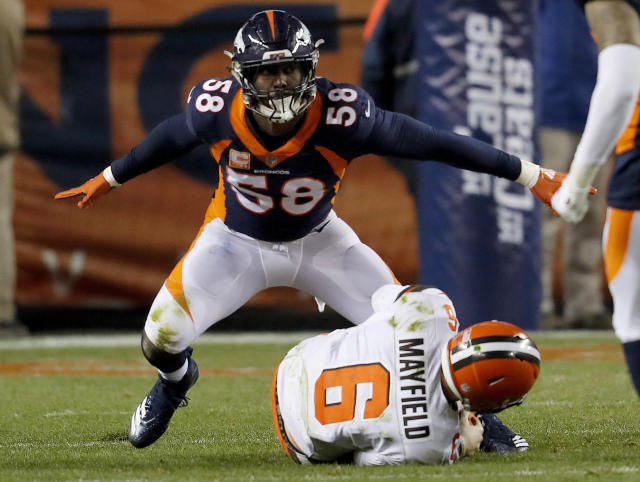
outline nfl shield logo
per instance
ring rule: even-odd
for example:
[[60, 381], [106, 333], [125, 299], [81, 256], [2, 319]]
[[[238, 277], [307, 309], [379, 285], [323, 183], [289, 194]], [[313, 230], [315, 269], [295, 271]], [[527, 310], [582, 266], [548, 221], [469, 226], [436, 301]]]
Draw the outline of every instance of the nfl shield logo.
[[274, 156], [270, 155], [265, 157], [265, 161], [268, 167], [273, 167], [278, 163], [278, 159], [277, 156]]

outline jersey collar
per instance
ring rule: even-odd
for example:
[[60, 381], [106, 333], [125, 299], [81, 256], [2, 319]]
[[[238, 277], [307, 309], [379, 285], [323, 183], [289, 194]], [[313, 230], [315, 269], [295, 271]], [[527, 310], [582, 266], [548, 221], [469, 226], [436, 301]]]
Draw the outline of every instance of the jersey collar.
[[287, 158], [297, 154], [301, 150], [317, 129], [321, 117], [322, 109], [322, 103], [321, 96], [318, 95], [306, 110], [306, 115], [302, 125], [298, 130], [294, 136], [283, 145], [273, 151], [267, 150], [252, 133], [247, 124], [245, 117], [245, 113], [246, 107], [242, 99], [242, 92], [240, 88], [233, 99], [230, 111], [230, 119], [232, 127], [239, 139], [252, 154], [263, 162], [269, 167], [273, 167]]

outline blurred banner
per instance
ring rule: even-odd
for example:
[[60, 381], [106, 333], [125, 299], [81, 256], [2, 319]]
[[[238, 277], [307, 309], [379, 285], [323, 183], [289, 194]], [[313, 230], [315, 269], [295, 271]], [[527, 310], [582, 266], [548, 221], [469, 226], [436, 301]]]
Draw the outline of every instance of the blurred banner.
[[[363, 24], [371, 6], [370, 0], [303, 1], [284, 4], [198, 0], [121, 1], [117, 0], [42, 0], [26, 3], [28, 32], [21, 75], [21, 122], [22, 150], [15, 163], [15, 227], [18, 264], [17, 303], [24, 305], [141, 307], [149, 305], [170, 271], [187, 249], [200, 226], [215, 185], [217, 169], [205, 147], [184, 158], [126, 183], [88, 210], [78, 210], [73, 200], [53, 201], [55, 192], [83, 183], [139, 142], [160, 121], [181, 111], [190, 88], [202, 78], [228, 76], [229, 59], [222, 52], [231, 49], [235, 32], [252, 13], [269, 8], [284, 8], [305, 21], [317, 37], [324, 38], [318, 73], [340, 82], [358, 82]], [[399, 176], [379, 158], [369, 156], [353, 163], [345, 176], [335, 209], [388, 263], [400, 280], [408, 283], [416, 278], [415, 210]], [[256, 296], [250, 304], [316, 309], [312, 297], [277, 289]], [[380, 194], [393, 190], [394, 197], [381, 205]]]
[[[540, 206], [528, 189], [514, 182], [431, 163], [421, 165], [418, 209], [420, 246], [420, 279], [422, 283], [436, 285], [446, 291], [454, 302], [462, 326], [496, 318], [517, 324], [525, 329], [536, 329], [539, 325], [540, 281]], [[536, 0], [496, 0], [488, 3], [471, 0], [423, 0], [419, 3], [418, 57], [420, 61], [420, 77], [419, 118], [427, 123], [480, 139], [525, 159], [539, 162], [534, 135], [536, 103], [534, 47]]]

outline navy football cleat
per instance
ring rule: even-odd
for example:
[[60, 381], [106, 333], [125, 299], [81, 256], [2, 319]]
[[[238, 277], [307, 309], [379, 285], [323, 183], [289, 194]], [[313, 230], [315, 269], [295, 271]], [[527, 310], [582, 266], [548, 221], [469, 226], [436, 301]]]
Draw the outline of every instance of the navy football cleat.
[[154, 386], [137, 408], [132, 417], [129, 432], [130, 443], [137, 448], [143, 448], [149, 446], [162, 436], [166, 430], [175, 411], [181, 406], [185, 406], [189, 403], [186, 395], [187, 391], [196, 383], [199, 375], [197, 363], [189, 356], [187, 372], [180, 382], [171, 382], [159, 376]]
[[518, 452], [523, 452], [529, 450], [529, 443], [521, 436], [515, 433], [510, 429], [495, 415], [490, 413], [478, 414], [478, 418], [480, 419], [484, 429], [483, 438], [480, 449], [485, 452], [501, 453]]

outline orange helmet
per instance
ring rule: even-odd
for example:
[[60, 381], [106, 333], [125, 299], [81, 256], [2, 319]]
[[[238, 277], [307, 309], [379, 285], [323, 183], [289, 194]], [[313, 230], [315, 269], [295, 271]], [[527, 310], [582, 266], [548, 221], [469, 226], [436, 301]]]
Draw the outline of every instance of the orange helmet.
[[494, 320], [478, 323], [469, 327], [451, 338], [443, 348], [442, 355], [442, 369], [444, 381], [449, 389], [463, 404], [467, 410], [479, 412], [496, 412], [511, 406], [520, 404], [537, 379], [540, 368], [540, 353], [535, 343], [524, 331], [512, 324]]

